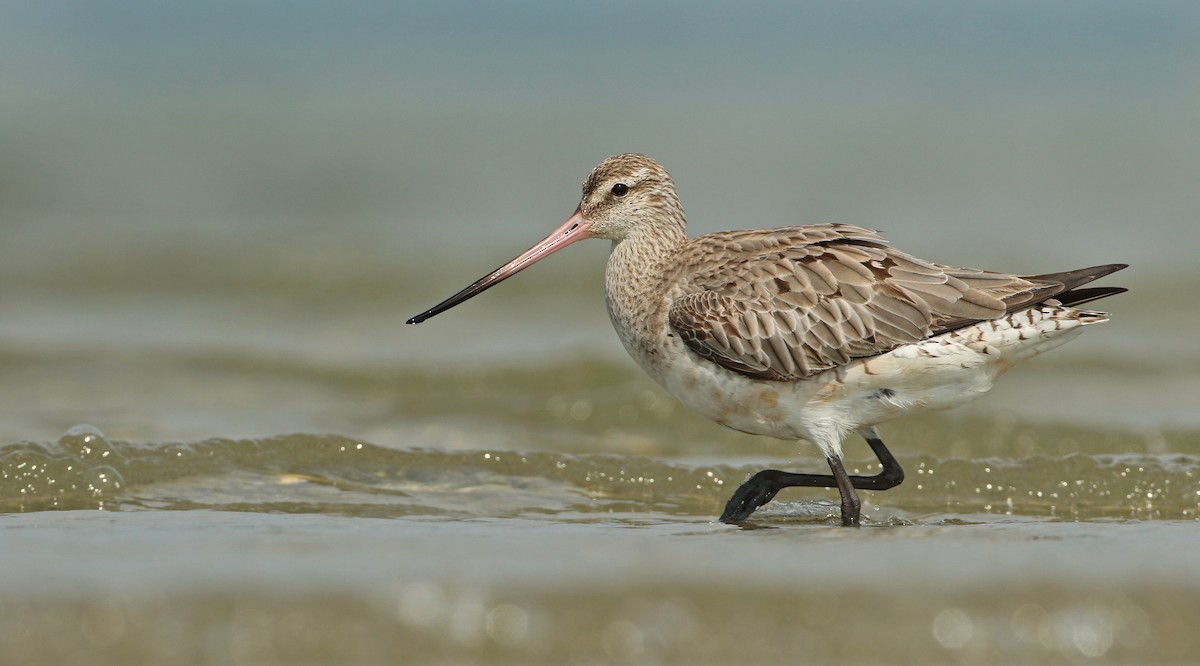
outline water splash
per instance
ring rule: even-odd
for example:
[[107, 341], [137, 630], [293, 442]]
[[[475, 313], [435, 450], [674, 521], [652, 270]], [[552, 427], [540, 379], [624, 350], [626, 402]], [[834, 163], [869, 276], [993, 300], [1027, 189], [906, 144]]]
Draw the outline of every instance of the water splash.
[[[338, 436], [300, 434], [253, 440], [213, 439], [195, 443], [136, 444], [109, 440], [95, 427], [80, 425], [50, 444], [19, 443], [0, 448], [0, 512], [75, 509], [211, 509], [374, 516], [524, 517], [571, 521], [597, 520], [597, 514], [655, 519], [716, 516], [730, 494], [758, 465], [696, 464], [631, 455], [477, 450], [392, 449]], [[966, 521], [976, 514], [1025, 515], [1073, 520], [1126, 519], [1193, 519], [1200, 515], [1200, 455], [1138, 453], [1134, 454], [1076, 454], [1063, 457], [977, 458], [910, 456], [904, 462], [909, 477], [903, 485], [885, 493], [863, 493], [868, 515], [876, 523], [903, 524], [911, 520]], [[836, 513], [831, 490], [786, 490], [758, 515], [761, 520], [827, 520]], [[870, 464], [855, 469], [870, 473]]]
[[0, 510], [11, 508], [24, 511], [54, 509], [101, 508], [124, 488], [125, 455], [110, 442], [98, 428], [83, 423], [70, 428], [57, 442], [44, 445], [29, 443], [12, 445], [0, 450]]

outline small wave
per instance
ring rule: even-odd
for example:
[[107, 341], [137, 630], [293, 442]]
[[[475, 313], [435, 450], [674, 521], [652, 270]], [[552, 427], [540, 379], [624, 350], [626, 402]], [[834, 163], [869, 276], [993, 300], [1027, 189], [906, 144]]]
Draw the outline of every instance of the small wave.
[[[759, 466], [695, 465], [630, 455], [472, 450], [392, 449], [339, 436], [299, 434], [252, 440], [213, 439], [195, 443], [136, 444], [109, 440], [94, 426], [77, 426], [52, 443], [17, 443], [0, 448], [0, 512], [82, 509], [135, 510], [211, 508], [242, 511], [323, 513], [385, 517], [536, 517], [566, 520], [597, 513], [715, 517], [735, 487]], [[910, 518], [988, 513], [1047, 516], [1068, 519], [1194, 519], [1200, 507], [1200, 455], [1140, 454], [1075, 454], [1059, 458], [1043, 456], [971, 459], [917, 456], [904, 461], [908, 476], [903, 486], [885, 493], [864, 493], [867, 505], [883, 508], [880, 520], [902, 522]], [[786, 490], [762, 517], [825, 518], [837, 511], [830, 490]]]

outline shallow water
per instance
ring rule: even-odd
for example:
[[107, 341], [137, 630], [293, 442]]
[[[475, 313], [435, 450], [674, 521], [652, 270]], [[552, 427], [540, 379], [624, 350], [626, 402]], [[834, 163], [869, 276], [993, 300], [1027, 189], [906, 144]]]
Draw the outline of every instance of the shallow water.
[[[909, 474], [905, 484], [888, 492], [864, 492], [864, 527], [840, 529], [834, 491], [791, 489], [740, 528], [713, 522], [734, 486], [761, 466], [820, 468], [812, 452], [711, 427], [650, 389], [624, 363], [562, 363], [544, 371], [416, 372], [350, 384], [392, 404], [391, 427], [370, 426], [386, 444], [344, 436], [307, 434], [173, 443], [122, 442], [84, 425], [51, 442], [14, 442], [0, 449], [0, 590], [0, 651], [14, 663], [392, 663], [399, 652], [411, 663], [701, 663], [786, 662], [799, 652], [810, 660], [889, 664], [897, 656], [936, 663], [1190, 662], [1199, 647], [1190, 628], [1200, 621], [1197, 513], [1200, 509], [1200, 435], [1193, 431], [1146, 434], [1074, 425], [1034, 425], [1009, 416], [937, 415], [906, 420], [883, 430]], [[871, 473], [865, 445], [847, 446], [850, 470]], [[347, 376], [328, 373], [321, 382], [346, 387]]]
[[[878, 3], [852, 12], [837, 4], [588, 4], [324, 3], [262, 1], [212, 10], [202, 3], [73, 2], [0, 5], [0, 576], [0, 664], [297, 664], [1196, 663], [1200, 654], [1200, 389], [1198, 236], [1200, 152], [1195, 3]], [[881, 427], [908, 476], [898, 489], [863, 493], [864, 527], [841, 529], [834, 490], [789, 489], [741, 528], [713, 522], [734, 487], [759, 468], [825, 471], [813, 447], [728, 432], [681, 407], [634, 367], [613, 335], [602, 305], [603, 243], [582, 243], [419, 328], [402, 323], [537, 241], [572, 211], [585, 172], [602, 157], [631, 149], [657, 155], [676, 177], [694, 231], [840, 221], [884, 229], [898, 247], [952, 263], [1032, 273], [1126, 260], [1133, 267], [1103, 281], [1132, 291], [1101, 303], [1114, 319], [1011, 372], [982, 400], [951, 412], [916, 416]], [[869, 474], [874, 464], [863, 441], [847, 441], [847, 468]]]
[[47, 663], [294, 663], [300, 661], [391, 664], [400, 653], [406, 663], [703, 663], [788, 662], [800, 653], [806, 660], [890, 663], [900, 660], [1044, 663], [1085, 660], [1101, 663], [1188, 663], [1195, 654], [1196, 593], [1195, 526], [1191, 521], [1050, 523], [1031, 517], [932, 520], [917, 524], [841, 530], [822, 523], [777, 521], [774, 529], [742, 530], [664, 512], [615, 513], [589, 519], [503, 518], [451, 520], [435, 515], [394, 520], [313, 513], [282, 515], [202, 510], [183, 514], [162, 511], [25, 514], [7, 522], [6, 535], [35, 532], [8, 552], [31, 563], [20, 580], [7, 569], [1, 576], [9, 595], [0, 614], [0, 644], [9, 658], [34, 654]]

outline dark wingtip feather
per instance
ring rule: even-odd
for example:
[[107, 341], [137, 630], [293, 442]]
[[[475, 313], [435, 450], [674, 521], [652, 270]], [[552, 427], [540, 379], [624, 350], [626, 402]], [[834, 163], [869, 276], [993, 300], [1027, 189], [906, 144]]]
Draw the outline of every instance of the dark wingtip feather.
[[1035, 284], [1034, 288], [1008, 295], [1003, 298], [1008, 311], [1015, 312], [1049, 301], [1066, 306], [1077, 305], [1127, 291], [1123, 288], [1113, 287], [1077, 289], [1081, 286], [1128, 267], [1128, 264], [1114, 263], [1055, 273], [1020, 277]]
[[1056, 295], [1055, 300], [1059, 301], [1063, 306], [1076, 306], [1129, 291], [1122, 287], [1093, 287], [1095, 288], [1075, 289]]
[[1078, 287], [1128, 267], [1128, 264], [1120, 263], [1116, 263], [1090, 267], [1057, 273], [1028, 276], [1023, 276], [1028, 280], [1038, 282], [1056, 282], [1062, 284], [1064, 292], [1073, 290]]

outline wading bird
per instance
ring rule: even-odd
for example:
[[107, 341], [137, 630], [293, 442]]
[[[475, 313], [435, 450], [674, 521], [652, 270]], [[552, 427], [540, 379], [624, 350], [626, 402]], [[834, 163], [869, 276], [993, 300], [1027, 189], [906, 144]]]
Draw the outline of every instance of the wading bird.
[[[832, 475], [763, 470], [737, 488], [719, 520], [741, 522], [787, 486], [836, 487], [840, 492], [842, 525], [858, 526], [861, 504], [855, 489], [884, 490], [900, 484], [905, 475], [873, 426], [918, 410], [950, 408], [982, 395], [1012, 365], [1068, 341], [1088, 325], [1107, 321], [1107, 314], [1075, 307], [1126, 290], [1118, 287], [1079, 288], [1127, 265], [1111, 264], [1058, 273], [1026, 276], [955, 267], [924, 260], [889, 246], [877, 230], [842, 224], [721, 232], [688, 239], [684, 212], [671, 177], [657, 161], [644, 155], [624, 154], [605, 159], [586, 177], [579, 206], [565, 223], [523, 254], [406, 323], [417, 324], [471, 298], [556, 251], [587, 237], [613, 242], [605, 273], [607, 310], [628, 354], [656, 381], [683, 403], [722, 425], [742, 432], [816, 444], [827, 460]], [[854, 431], [864, 437], [883, 467], [875, 476], [847, 475], [842, 462], [843, 439]]]

